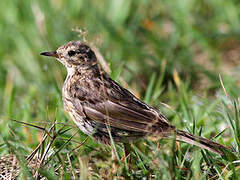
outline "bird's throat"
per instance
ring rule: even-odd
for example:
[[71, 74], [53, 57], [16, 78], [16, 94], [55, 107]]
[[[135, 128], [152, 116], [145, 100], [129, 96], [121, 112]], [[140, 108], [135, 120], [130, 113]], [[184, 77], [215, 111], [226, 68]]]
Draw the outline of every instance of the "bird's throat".
[[75, 67], [67, 67], [67, 75], [70, 76], [74, 75], [77, 70]]
[[86, 75], [87, 76], [98, 75], [100, 71], [99, 67], [100, 68], [96, 63], [96, 65], [83, 67], [82, 66], [80, 67], [67, 67], [67, 72], [68, 76], [73, 76], [75, 74], [81, 74], [82, 76]]

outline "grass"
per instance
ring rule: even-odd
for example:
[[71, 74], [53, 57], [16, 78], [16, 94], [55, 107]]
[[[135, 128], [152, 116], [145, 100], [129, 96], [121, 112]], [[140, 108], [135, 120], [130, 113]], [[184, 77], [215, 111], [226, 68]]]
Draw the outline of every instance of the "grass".
[[[1, 35], [0, 62], [0, 155], [14, 153], [21, 162], [21, 172], [20, 179], [33, 178], [34, 175], [26, 165], [25, 157], [29, 155], [41, 142], [44, 135], [49, 134], [38, 150], [38, 156], [44, 158], [39, 173], [51, 179], [78, 179], [79, 175], [83, 179], [143, 179], [202, 179], [237, 179], [240, 173], [239, 164], [240, 133], [239, 118], [239, 80], [240, 16], [239, 12], [240, 4], [237, 0], [215, 0], [209, 1], [203, 0], [149, 1], [141, 0], [137, 1], [129, 0], [114, 1], [103, 0], [100, 4], [96, 1], [71, 0], [51, 1], [26, 1], [22, 2], [15, 0], [10, 1], [2, 0], [0, 4], [0, 31]], [[78, 130], [63, 109], [61, 98], [61, 89], [66, 73], [65, 68], [55, 61], [40, 57], [40, 52], [54, 49], [72, 39], [86, 39], [88, 43], [97, 47], [110, 67], [112, 77], [143, 100], [158, 109], [167, 116], [170, 122], [179, 128], [204, 137], [211, 138], [228, 147], [232, 147], [236, 157], [233, 161], [230, 156], [225, 158], [219, 156], [182, 143], [177, 143], [167, 140], [152, 141], [151, 139], [142, 139], [131, 145], [131, 163], [127, 159], [120, 161], [124, 154], [124, 149], [122, 145], [114, 145], [114, 149], [120, 159], [112, 159], [112, 151], [110, 147], [98, 144]], [[74, 28], [86, 29], [88, 33], [78, 37], [78, 32], [70, 31]], [[41, 129], [15, 122], [13, 119], [41, 127]], [[221, 73], [222, 80], [218, 77]]]

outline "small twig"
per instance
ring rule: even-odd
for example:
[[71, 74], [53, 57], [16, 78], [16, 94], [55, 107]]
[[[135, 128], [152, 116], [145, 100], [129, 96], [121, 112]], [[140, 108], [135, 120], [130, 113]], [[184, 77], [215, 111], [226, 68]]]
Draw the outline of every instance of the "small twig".
[[30, 162], [33, 158], [39, 149], [42, 145], [42, 144], [46, 139], [48, 137], [47, 133], [43, 138], [42, 140], [38, 145], [33, 151], [26, 159], [27, 159], [29, 165]]
[[84, 42], [88, 41], [86, 39], [87, 34], [88, 36], [88, 30], [86, 28], [82, 28], [76, 27], [74, 28], [72, 28], [73, 33], [74, 32], [77, 32], [78, 33], [78, 37], [82, 38], [83, 43]]
[[[70, 126], [70, 127], [78, 129], [76, 125], [73, 125], [60, 122], [54, 122], [54, 124], [57, 124], [55, 125], [59, 125]], [[53, 124], [53, 123], [51, 122], [46, 122], [35, 121], [33, 122], [39, 124], [43, 124], [46, 125], [44, 124], [51, 125]]]
[[56, 152], [54, 152], [53, 156], [52, 154], [50, 158], [49, 156], [49, 159], [45, 162], [44, 166], [50, 161], [55, 154], [59, 153], [64, 146], [69, 143], [72, 139], [78, 132], [76, 132], [68, 139], [67, 143], [66, 141]]
[[73, 177], [74, 180], [76, 179], [76, 178], [72, 165], [69, 154], [67, 152], [67, 156], [70, 166]]
[[38, 126], [28, 123], [20, 121], [10, 118], [10, 120], [14, 121], [15, 122], [29, 126], [42, 130], [48, 134], [48, 136], [52, 138], [51, 136], [45, 128]]
[[87, 140], [88, 140], [89, 136], [88, 136], [80, 143], [81, 144], [77, 146], [77, 147], [72, 150], [72, 152], [75, 151], [83, 145], [84, 145]]
[[[38, 163], [38, 168], [40, 168], [49, 150], [56, 137], [55, 133], [54, 135], [54, 130], [53, 132], [53, 138], [52, 136], [50, 142], [47, 146], [47, 147], [42, 156], [39, 165]], [[38, 170], [37, 170], [34, 176], [35, 178], [38, 177]], [[54, 127], [55, 129], [55, 123], [51, 128], [51, 131]]]
[[[39, 144], [34, 150], [27, 158], [28, 164], [30, 162], [36, 153], [42, 145], [42, 144], [46, 139], [49, 135], [47, 134], [45, 134], [42, 140]], [[54, 124], [50, 127], [49, 131], [50, 133], [52, 129], [55, 125]]]

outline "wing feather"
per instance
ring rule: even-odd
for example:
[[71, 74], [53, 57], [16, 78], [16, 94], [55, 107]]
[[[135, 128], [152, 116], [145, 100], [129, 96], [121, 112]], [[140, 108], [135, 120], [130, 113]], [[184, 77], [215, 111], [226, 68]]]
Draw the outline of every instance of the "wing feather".
[[146, 124], [139, 122], [130, 121], [126, 121], [126, 117], [125, 119], [123, 119], [120, 117], [115, 117], [110, 114], [107, 113], [107, 110], [102, 112], [91, 107], [85, 106], [83, 108], [86, 115], [86, 116], [92, 120], [96, 121], [96, 122], [104, 124], [109, 123], [110, 126], [126, 130], [138, 131], [141, 132], [148, 132], [146, 128]]
[[[80, 103], [76, 103], [76, 101], [73, 101], [73, 104], [78, 112], [79, 109], [84, 112], [85, 116], [94, 121], [104, 124], [109, 123], [110, 126], [121, 129], [126, 130], [131, 130], [137, 132], [150, 132], [152, 127], [159, 123], [163, 123], [167, 128], [168, 124], [167, 119], [162, 116], [155, 110], [143, 102], [139, 100], [130, 92], [119, 85], [111, 79], [105, 76], [106, 79], [104, 80], [105, 84], [103, 88], [101, 79], [89, 82], [89, 85], [84, 84], [84, 86], [81, 86], [81, 83], [72, 85], [72, 96]], [[86, 89], [87, 86], [90, 89]]]

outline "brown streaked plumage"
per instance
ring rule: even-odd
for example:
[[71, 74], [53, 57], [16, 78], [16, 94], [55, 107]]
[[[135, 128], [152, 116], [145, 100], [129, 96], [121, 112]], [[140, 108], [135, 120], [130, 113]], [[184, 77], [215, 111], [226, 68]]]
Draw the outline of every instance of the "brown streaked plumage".
[[169, 124], [168, 120], [159, 112], [150, 106], [140, 100], [127, 90], [111, 79], [107, 74], [102, 71], [97, 62], [97, 59], [93, 51], [85, 44], [79, 41], [72, 41], [51, 52], [44, 52], [40, 54], [42, 55], [55, 57], [67, 68], [68, 74], [62, 90], [62, 96], [65, 110], [69, 113], [71, 117], [76, 124], [84, 133], [89, 135], [101, 142], [108, 143], [110, 139], [107, 124], [109, 125], [113, 139], [117, 142], [123, 142], [138, 138], [147, 136], [162, 137], [169, 137], [175, 134], [177, 140], [186, 142], [214, 152], [223, 155], [223, 149], [227, 149], [222, 145], [201, 137], [197, 137], [189, 133], [176, 129], [173, 125]]

